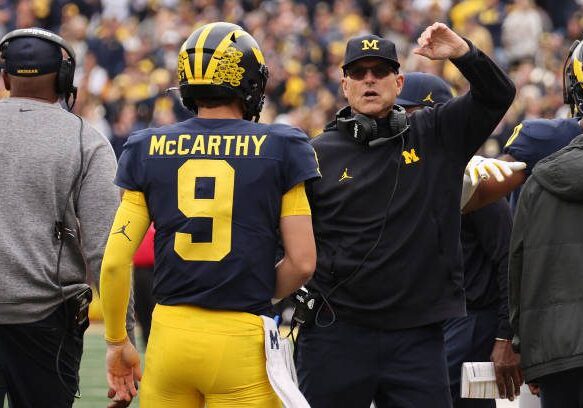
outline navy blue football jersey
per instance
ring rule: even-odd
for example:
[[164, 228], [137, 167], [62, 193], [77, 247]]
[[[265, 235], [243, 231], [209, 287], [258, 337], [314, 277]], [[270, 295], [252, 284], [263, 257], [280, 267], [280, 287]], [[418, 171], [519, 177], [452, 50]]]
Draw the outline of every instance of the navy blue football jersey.
[[[532, 170], [538, 161], [555, 152], [569, 144], [571, 140], [583, 132], [583, 130], [579, 124], [579, 118], [572, 118], [570, 119], [539, 119], [527, 120], [516, 126], [513, 133], [504, 147], [504, 153], [510, 154], [515, 160], [524, 162], [528, 165], [525, 170], [527, 176], [530, 176]], [[520, 192], [520, 187], [511, 193], [510, 202], [514, 211]]]
[[192, 118], [173, 125], [136, 132], [128, 139], [120, 159], [115, 183], [125, 189], [143, 192], [156, 229], [155, 244], [154, 296], [158, 303], [167, 305], [190, 304], [213, 309], [244, 311], [257, 314], [265, 313], [270, 307], [275, 288], [275, 257], [282, 196], [295, 185], [319, 176], [316, 156], [304, 132], [286, 125], [265, 125], [237, 119], [210, 119]]

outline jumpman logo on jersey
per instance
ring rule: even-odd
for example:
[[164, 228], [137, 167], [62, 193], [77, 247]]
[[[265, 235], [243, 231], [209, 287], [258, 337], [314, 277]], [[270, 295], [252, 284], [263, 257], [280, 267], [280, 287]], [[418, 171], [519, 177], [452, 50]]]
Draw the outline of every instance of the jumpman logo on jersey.
[[129, 241], [131, 241], [130, 237], [127, 235], [126, 230], [126, 229], [130, 223], [130, 221], [128, 221], [128, 223], [120, 227], [118, 231], [112, 233], [112, 235], [117, 234], [121, 234], [125, 236], [128, 240]]
[[432, 98], [432, 92], [431, 92], [421, 101], [425, 102], [429, 102], [433, 104], [434, 102], [434, 100]]
[[352, 179], [353, 177], [348, 174], [348, 170], [349, 169], [345, 168], [343, 173], [338, 181], [341, 182], [348, 179]]

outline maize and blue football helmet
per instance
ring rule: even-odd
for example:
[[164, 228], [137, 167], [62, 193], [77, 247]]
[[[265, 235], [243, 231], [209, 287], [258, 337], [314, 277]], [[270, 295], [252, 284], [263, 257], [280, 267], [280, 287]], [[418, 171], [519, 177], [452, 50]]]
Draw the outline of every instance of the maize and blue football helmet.
[[258, 121], [264, 102], [264, 93], [268, 75], [268, 70], [262, 53], [255, 39], [238, 25], [224, 22], [205, 24], [193, 32], [183, 44], [178, 55], [178, 65], [177, 69], [179, 88], [183, 103], [187, 108], [196, 112], [197, 108], [195, 102], [197, 98], [227, 98], [235, 96], [241, 99], [244, 108], [243, 119]]

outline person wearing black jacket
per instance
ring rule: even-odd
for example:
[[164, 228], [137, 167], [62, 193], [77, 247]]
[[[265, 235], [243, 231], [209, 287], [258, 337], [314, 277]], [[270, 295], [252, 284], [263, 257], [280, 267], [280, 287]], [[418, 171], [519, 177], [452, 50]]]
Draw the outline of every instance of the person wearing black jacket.
[[508, 257], [510, 237], [512, 226], [512, 214], [507, 200], [503, 198], [482, 208], [462, 216], [461, 229], [461, 239], [464, 261], [464, 285], [466, 296], [467, 316], [448, 319], [444, 324], [444, 331], [449, 370], [451, 392], [455, 408], [496, 408], [496, 402], [492, 399], [460, 399], [460, 386], [461, 368], [463, 362], [493, 361], [495, 368], [500, 397], [512, 400], [520, 393], [520, 386], [523, 382], [519, 356], [512, 351], [511, 342], [513, 333], [509, 323], [508, 310]]
[[[510, 327], [508, 313], [508, 256], [510, 236], [512, 228], [512, 214], [507, 200], [503, 198], [477, 210], [462, 215], [461, 226], [461, 239], [464, 263], [464, 287], [466, 295], [467, 316], [448, 319], [444, 323], [444, 336], [449, 375], [450, 387], [454, 408], [489, 408], [496, 407], [495, 399], [460, 399], [461, 368], [464, 362], [493, 361], [500, 395], [513, 400], [522, 382], [522, 375], [519, 365], [519, 356], [513, 352], [511, 347], [512, 331]], [[439, 103], [445, 103], [453, 97], [449, 86], [443, 79], [431, 74], [415, 72], [405, 74], [404, 88], [396, 100], [409, 113], [428, 106], [432, 107]], [[512, 169], [504, 169], [503, 166], [513, 163], [474, 156], [466, 168], [466, 175], [476, 170], [471, 168], [473, 163], [487, 170], [498, 168], [500, 175], [492, 174], [499, 182], [503, 172], [506, 176]], [[520, 170], [524, 163], [514, 162], [513, 169]]]
[[512, 102], [515, 92], [513, 83], [487, 56], [442, 23], [435, 23], [422, 33], [413, 52], [431, 59], [450, 59], [471, 83], [469, 92], [442, 105], [418, 111], [408, 117], [394, 102], [403, 85], [394, 43], [372, 34], [348, 40], [343, 69], [342, 87], [349, 104], [313, 143], [319, 159], [322, 179], [312, 183], [309, 189], [318, 252], [317, 269], [307, 288], [322, 299], [316, 303], [314, 322], [300, 327], [297, 350], [297, 364], [300, 387], [312, 407], [369, 407], [372, 400], [380, 408], [391, 406], [451, 407], [441, 321], [465, 315], [461, 246], [459, 238], [461, 182], [466, 164], [476, 150], [491, 133]]
[[509, 288], [510, 322], [514, 331], [513, 347], [520, 352], [525, 379], [533, 392], [539, 394], [542, 408], [583, 408], [583, 278], [583, 237], [581, 233], [583, 208], [583, 135], [578, 135], [567, 146], [539, 161], [520, 193], [510, 245]]

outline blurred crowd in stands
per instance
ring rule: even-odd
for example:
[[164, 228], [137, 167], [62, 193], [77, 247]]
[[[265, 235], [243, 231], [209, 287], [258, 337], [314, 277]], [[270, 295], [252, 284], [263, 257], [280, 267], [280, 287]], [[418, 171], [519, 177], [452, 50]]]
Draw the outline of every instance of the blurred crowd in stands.
[[[0, 0], [0, 36], [14, 28], [41, 27], [57, 32], [73, 46], [77, 56], [75, 81], [80, 91], [74, 111], [83, 116], [112, 141], [116, 154], [120, 154], [124, 140], [133, 130], [165, 124], [190, 117], [190, 113], [183, 108], [175, 91], [165, 91], [176, 84], [176, 58], [179, 47], [192, 31], [200, 25], [215, 21], [226, 21], [239, 24], [252, 34], [262, 46], [270, 72], [262, 121], [287, 123], [302, 129], [312, 136], [319, 132], [345, 102], [339, 92], [340, 68], [347, 39], [360, 33], [375, 32], [396, 42], [403, 72], [420, 71], [436, 74], [448, 81], [457, 93], [463, 92], [468, 85], [451, 63], [433, 62], [414, 55], [410, 51], [422, 28], [436, 21], [445, 22], [495, 59], [511, 76], [518, 90], [514, 104], [484, 148], [483, 155], [496, 156], [515, 126], [522, 119], [564, 117], [569, 115], [568, 107], [563, 105], [562, 86], [563, 60], [570, 45], [583, 34], [583, 0], [358, 0], [273, 0], [269, 1], [239, 0]], [[0, 98], [6, 94], [0, 89]]]

